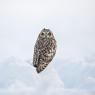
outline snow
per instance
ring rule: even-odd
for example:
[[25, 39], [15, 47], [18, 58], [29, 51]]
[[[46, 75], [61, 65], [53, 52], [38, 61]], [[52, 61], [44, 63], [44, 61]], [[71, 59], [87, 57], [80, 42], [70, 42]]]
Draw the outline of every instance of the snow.
[[14, 93], [16, 93], [13, 95], [28, 95], [26, 94], [30, 95], [31, 94], [36, 95], [40, 94], [41, 95], [53, 95], [51, 94], [59, 95], [59, 93], [63, 93], [64, 88], [64, 84], [61, 80], [57, 73], [53, 68], [52, 65], [48, 66], [45, 70], [45, 71], [39, 74], [38, 75], [34, 67], [26, 62], [21, 60], [14, 57], [9, 57], [11, 58], [8, 58], [0, 62], [0, 74], [2, 77], [0, 79], [0, 95], [4, 95], [8, 94], [10, 95]]
[[[65, 88], [74, 89], [84, 90], [89, 91], [87, 90], [91, 91], [95, 91], [95, 59], [92, 58], [94, 57], [89, 57], [87, 62], [87, 58], [80, 59], [78, 60], [74, 59], [70, 59], [60, 60], [55, 63], [55, 69], [57, 70], [60, 77], [64, 82]], [[59, 62], [61, 64], [56, 64]], [[89, 62], [90, 59], [90, 64]]]
[[[55, 64], [50, 64], [42, 73], [38, 74], [37, 73], [34, 67], [26, 61], [24, 61], [18, 58], [12, 56], [4, 59], [0, 61], [0, 91], [0, 95], [32, 95], [50, 95], [94, 95], [95, 92], [93, 91], [79, 89], [73, 88], [67, 89], [66, 86], [66, 81], [65, 79], [66, 77], [65, 73], [66, 74], [63, 69], [61, 69], [62, 66], [60, 65], [60, 70], [58, 71], [61, 71], [61, 75], [56, 71], [59, 69], [53, 69], [56, 67], [52, 66]], [[89, 86], [92, 83], [93, 85], [93, 81], [95, 84], [94, 78], [92, 77], [88, 77], [87, 80], [91, 81], [91, 82], [87, 84], [90, 84], [85, 86]], [[71, 81], [70, 77], [68, 77], [67, 79], [69, 78], [69, 86], [70, 84], [70, 83], [74, 83], [73, 81]], [[83, 75], [78, 73], [77, 74], [79, 75], [76, 77], [80, 78], [78, 76]], [[62, 79], [62, 76], [64, 76], [64, 80]], [[77, 80], [77, 78], [73, 77], [76, 78], [74, 79], [75, 82], [77, 84], [75, 80], [76, 79]], [[66, 68], [67, 68], [66, 65], [63, 66]], [[68, 63], [68, 64], [66, 63], [67, 65], [71, 65]], [[65, 87], [64, 86], [64, 82], [65, 81]], [[67, 74], [69, 76], [71, 74], [71, 72], [69, 75]], [[83, 83], [78, 82], [81, 84]], [[69, 69], [68, 73], [70, 71]], [[81, 73], [80, 70], [79, 72]], [[71, 67], [73, 67], [74, 65]], [[73, 73], [72, 75], [74, 75]]]

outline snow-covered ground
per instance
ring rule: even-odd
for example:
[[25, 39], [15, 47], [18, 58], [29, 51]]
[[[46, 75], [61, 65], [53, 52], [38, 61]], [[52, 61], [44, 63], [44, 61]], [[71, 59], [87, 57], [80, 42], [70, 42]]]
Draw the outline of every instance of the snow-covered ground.
[[[64, 82], [65, 87], [68, 88], [73, 88], [77, 89], [86, 90], [95, 91], [95, 57], [93, 56], [92, 56], [88, 58], [84, 58], [79, 60], [72, 59], [68, 59], [57, 61], [56, 61], [55, 65], [56, 63], [55, 67], [58, 72], [59, 75]], [[59, 65], [58, 63], [59, 61]]]
[[[90, 87], [93, 85], [90, 85], [92, 83], [89, 83], [85, 85], [85, 80], [81, 81], [80, 79], [82, 78], [87, 78], [85, 76], [83, 77], [82, 71], [80, 71], [81, 68], [77, 62], [76, 64], [78, 64], [78, 67], [76, 68], [77, 67], [73, 65], [71, 68], [71, 69], [67, 66], [71, 65], [69, 63], [73, 64], [70, 62], [66, 63], [66, 65], [64, 61], [64, 66], [60, 65], [57, 67], [51, 66], [55, 64], [50, 64], [45, 70], [45, 71], [39, 74], [38, 75], [34, 67], [30, 64], [25, 61], [20, 60], [22, 59], [16, 58], [12, 56], [12, 57], [5, 58], [5, 59], [0, 61], [0, 95], [34, 95], [68, 95], [95, 95], [95, 92], [90, 89], [91, 90], [81, 89], [77, 87], [78, 85], [79, 84], [83, 86], [85, 86], [84, 88], [87, 86], [91, 86]], [[95, 84], [94, 86], [95, 81], [93, 78], [93, 84], [94, 87], [93, 88], [95, 88]], [[76, 71], [77, 72], [75, 76], [75, 68], [77, 69]], [[89, 79], [92, 79], [90, 76]], [[64, 70], [61, 69], [63, 68]], [[82, 82], [84, 81], [84, 83]], [[65, 87], [64, 85], [65, 83]], [[71, 70], [68, 70], [69, 69]]]
[[50, 66], [48, 66], [48, 67], [45, 71], [40, 74], [37, 74], [37, 73], [34, 67], [28, 63], [19, 59], [18, 59], [14, 57], [9, 57], [11, 58], [8, 58], [0, 62], [0, 77], [1, 75], [0, 80], [0, 95], [11, 95], [9, 94], [13, 95], [13, 93], [15, 93], [14, 95], [31, 95], [29, 94], [36, 95], [51, 95], [53, 94], [58, 95], [59, 93], [63, 93], [64, 89], [64, 84], [61, 80], [57, 73], [50, 64]]

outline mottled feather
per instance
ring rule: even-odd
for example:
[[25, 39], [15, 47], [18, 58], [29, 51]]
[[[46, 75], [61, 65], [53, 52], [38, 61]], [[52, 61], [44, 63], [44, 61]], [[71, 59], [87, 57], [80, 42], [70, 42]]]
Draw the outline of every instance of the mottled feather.
[[56, 51], [56, 41], [52, 32], [48, 29], [43, 29], [40, 33], [36, 42], [34, 49], [33, 64], [35, 68], [36, 66], [36, 71], [39, 73], [45, 69], [52, 60], [55, 55]]

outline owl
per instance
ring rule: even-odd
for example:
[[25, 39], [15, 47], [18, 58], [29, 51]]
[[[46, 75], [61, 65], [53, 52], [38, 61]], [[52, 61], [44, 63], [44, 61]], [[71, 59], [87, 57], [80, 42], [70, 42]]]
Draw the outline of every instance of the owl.
[[37, 73], [39, 73], [45, 69], [52, 60], [54, 57], [56, 53], [56, 49], [57, 45], [56, 47], [56, 41], [54, 36], [51, 30], [47, 29], [43, 28], [45, 29], [42, 29], [42, 30], [39, 34], [35, 45], [34, 48], [33, 63], [33, 65], [36, 69]]

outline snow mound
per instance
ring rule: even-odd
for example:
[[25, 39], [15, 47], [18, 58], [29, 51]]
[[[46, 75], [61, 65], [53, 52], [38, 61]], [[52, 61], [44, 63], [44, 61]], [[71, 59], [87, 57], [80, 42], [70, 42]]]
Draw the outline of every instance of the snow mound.
[[[26, 62], [21, 60], [14, 57], [9, 57], [11, 58], [8, 58], [4, 60], [0, 61], [0, 76], [1, 74], [0, 81], [0, 95], [30, 95], [30, 94], [35, 95], [61, 95], [61, 94], [63, 95], [64, 85], [62, 81], [60, 79], [56, 71], [53, 67], [52, 64], [47, 67], [42, 73], [38, 74], [37, 73], [34, 67]], [[15, 94], [14, 93], [15, 91]]]

